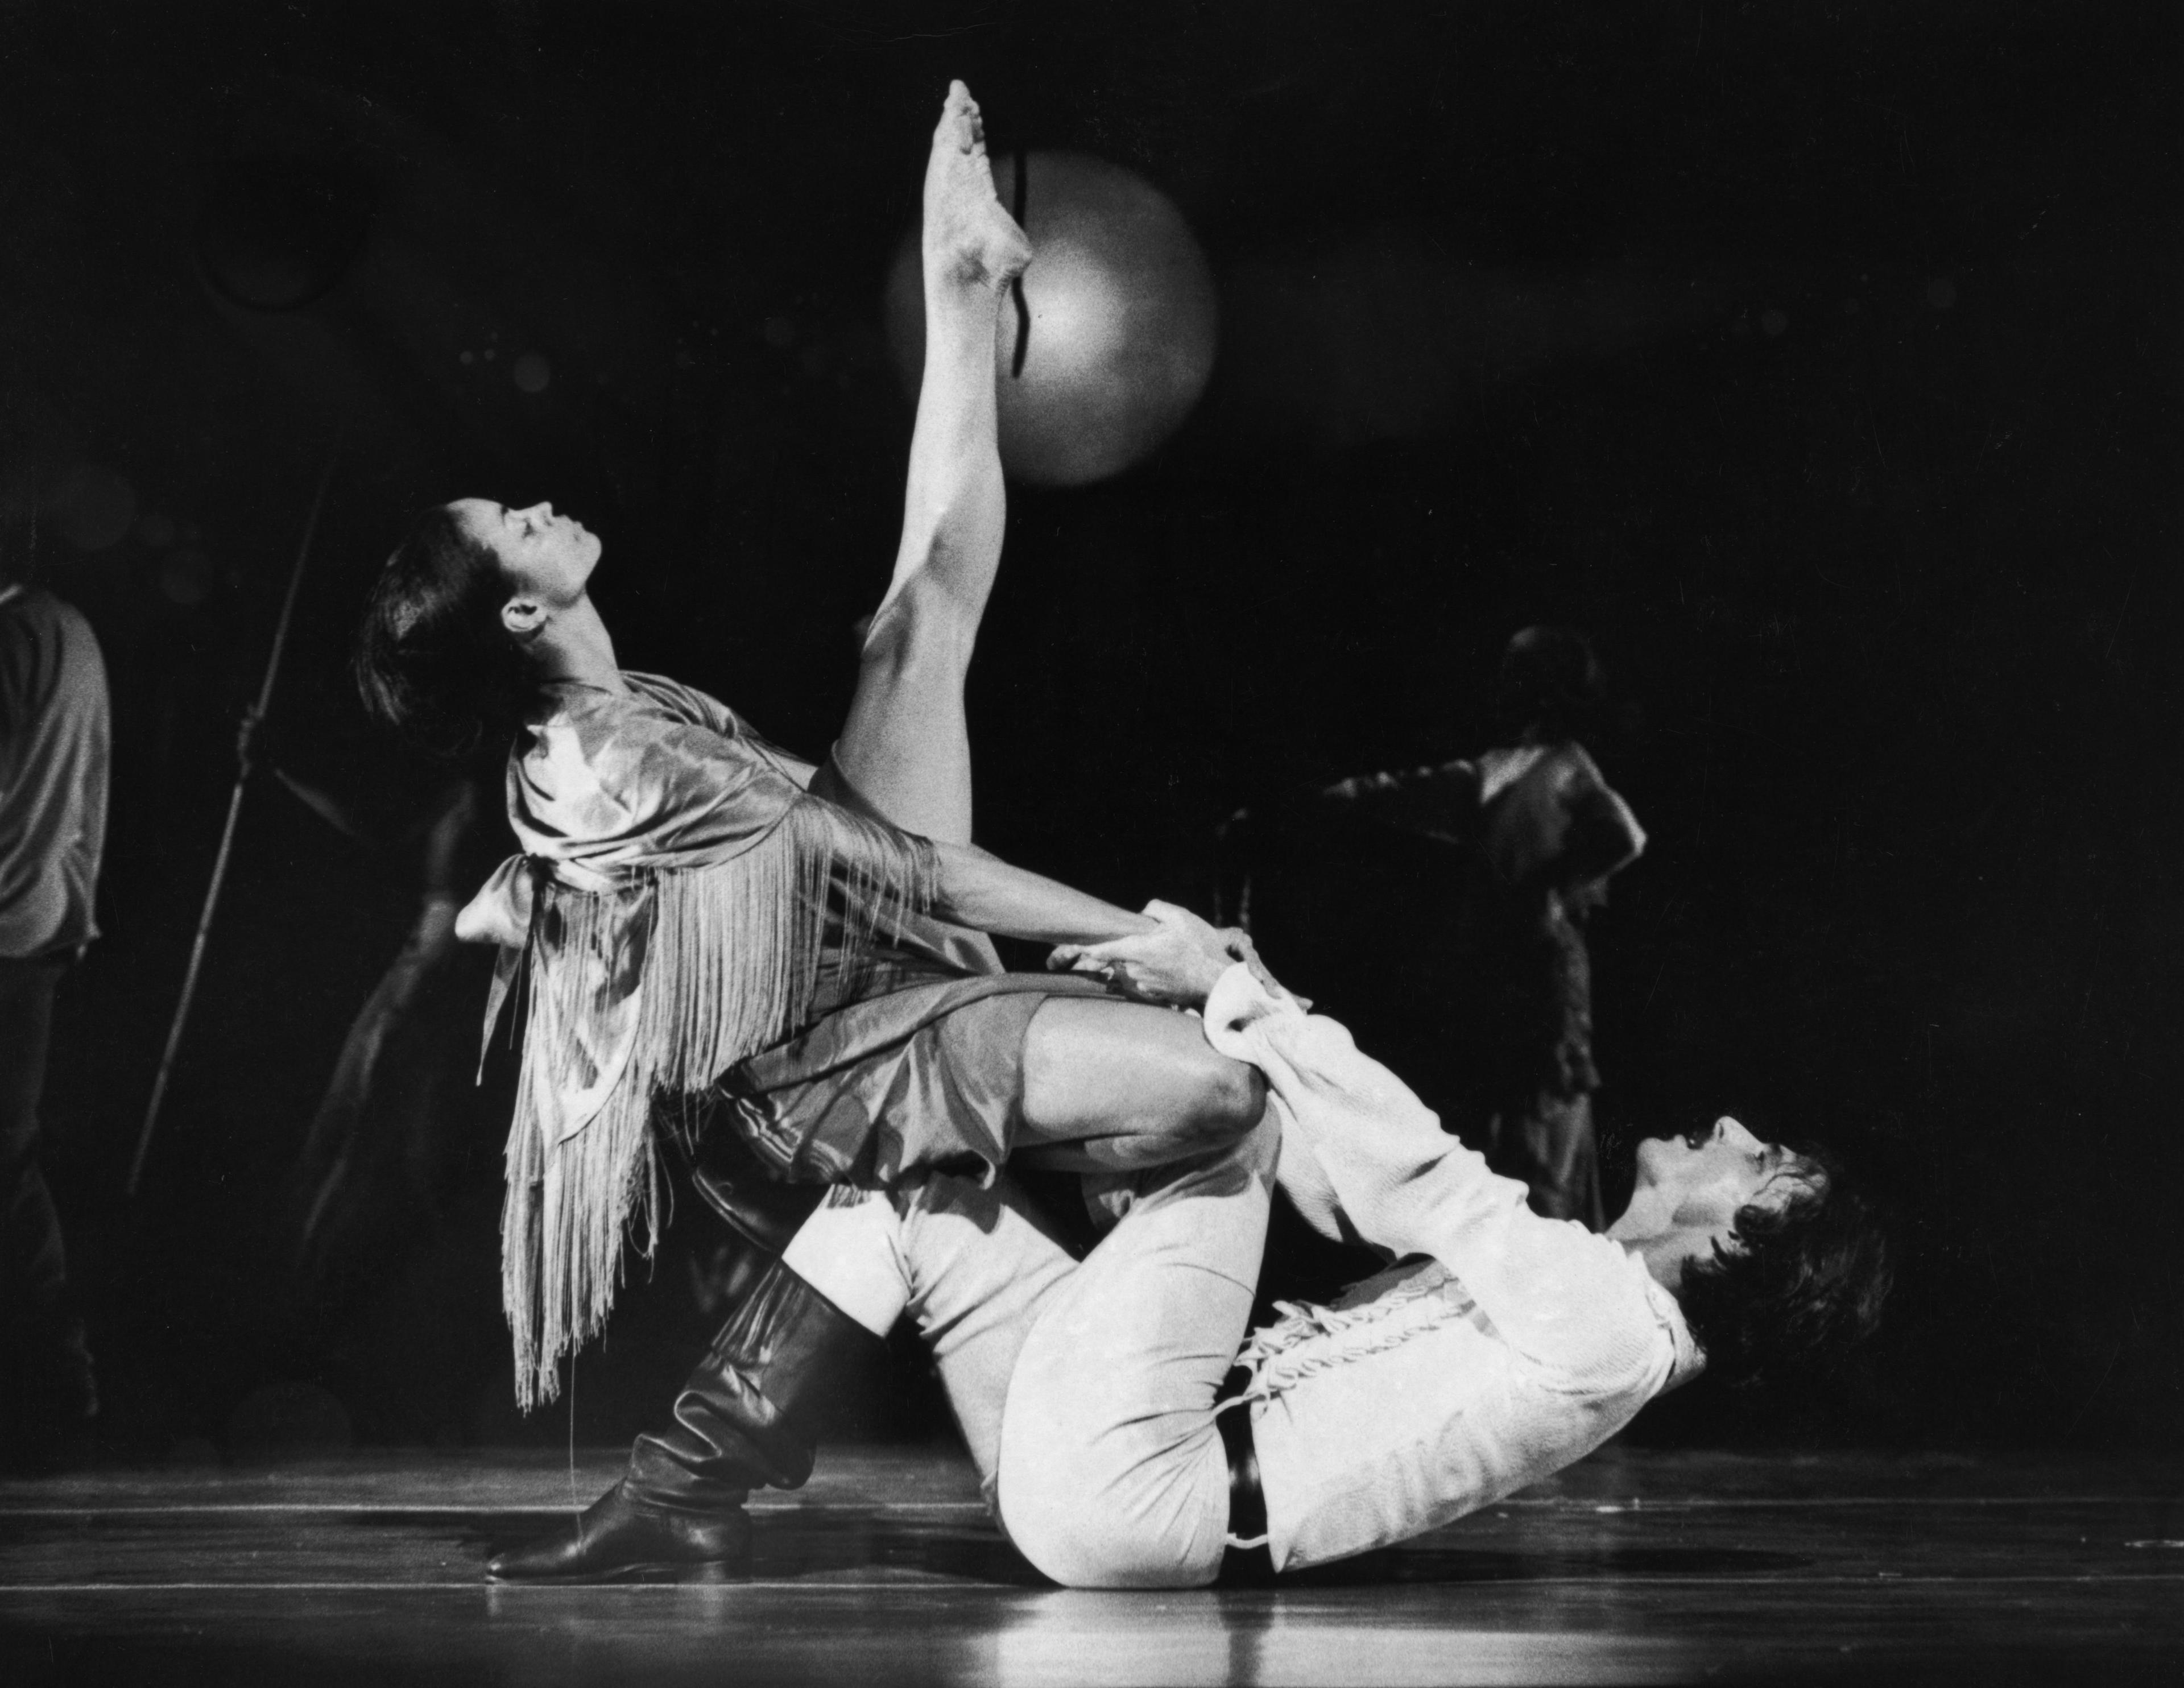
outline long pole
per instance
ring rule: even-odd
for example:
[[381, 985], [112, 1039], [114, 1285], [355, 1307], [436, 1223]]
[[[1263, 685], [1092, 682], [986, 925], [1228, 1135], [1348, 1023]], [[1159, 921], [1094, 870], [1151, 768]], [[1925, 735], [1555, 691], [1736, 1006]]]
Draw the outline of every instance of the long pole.
[[320, 476], [284, 597], [259, 694], [239, 726], [237, 738], [238, 765], [219, 850], [195, 933], [181, 991], [136, 1147], [125, 1189], [128, 1197], [135, 1198], [197, 989], [209, 937], [232, 851], [242, 799], [254, 765], [254, 737], [268, 710], [280, 668], [294, 607], [338, 456], [337, 441]]

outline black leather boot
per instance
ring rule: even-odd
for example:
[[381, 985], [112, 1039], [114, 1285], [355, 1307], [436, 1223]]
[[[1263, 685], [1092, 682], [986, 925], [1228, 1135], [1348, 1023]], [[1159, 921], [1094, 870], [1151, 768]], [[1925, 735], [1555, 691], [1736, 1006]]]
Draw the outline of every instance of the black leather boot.
[[488, 1574], [497, 1580], [729, 1580], [749, 1574], [752, 1526], [742, 1503], [754, 1487], [798, 1488], [808, 1479], [816, 1453], [812, 1422], [861, 1345], [878, 1340], [776, 1258], [724, 1326], [676, 1398], [673, 1429], [636, 1439], [626, 1476], [573, 1523], [490, 1561]]

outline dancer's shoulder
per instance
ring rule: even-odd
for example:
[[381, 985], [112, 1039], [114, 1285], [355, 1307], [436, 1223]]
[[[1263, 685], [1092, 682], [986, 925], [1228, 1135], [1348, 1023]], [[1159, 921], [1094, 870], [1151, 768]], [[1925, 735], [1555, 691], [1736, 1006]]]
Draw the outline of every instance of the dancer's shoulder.
[[749, 723], [735, 710], [707, 693], [666, 677], [624, 669], [622, 677], [638, 706], [658, 710], [686, 724], [699, 726], [727, 737], [753, 737]]

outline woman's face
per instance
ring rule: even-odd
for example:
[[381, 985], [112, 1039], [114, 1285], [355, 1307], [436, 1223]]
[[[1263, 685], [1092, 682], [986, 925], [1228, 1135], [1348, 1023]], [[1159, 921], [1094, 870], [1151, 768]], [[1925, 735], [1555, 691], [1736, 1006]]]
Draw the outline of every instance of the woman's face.
[[573, 517], [557, 515], [549, 502], [515, 509], [484, 499], [463, 499], [448, 506], [466, 533], [494, 553], [512, 598], [530, 598], [549, 608], [563, 608], [581, 598], [602, 550], [600, 541]]

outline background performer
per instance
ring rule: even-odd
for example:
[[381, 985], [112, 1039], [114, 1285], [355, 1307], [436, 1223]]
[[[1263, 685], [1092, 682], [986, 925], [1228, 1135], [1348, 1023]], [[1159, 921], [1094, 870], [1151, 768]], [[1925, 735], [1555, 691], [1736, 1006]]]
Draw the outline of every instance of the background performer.
[[0, 1320], [5, 1323], [0, 1342], [0, 1424], [10, 1460], [36, 1461], [84, 1434], [98, 1411], [95, 1377], [82, 1317], [70, 1292], [62, 1228], [41, 1164], [39, 1103], [43, 1088], [55, 991], [60, 978], [98, 934], [93, 905], [106, 828], [111, 740], [106, 671], [97, 638], [80, 610], [14, 575], [8, 557], [0, 555]]

